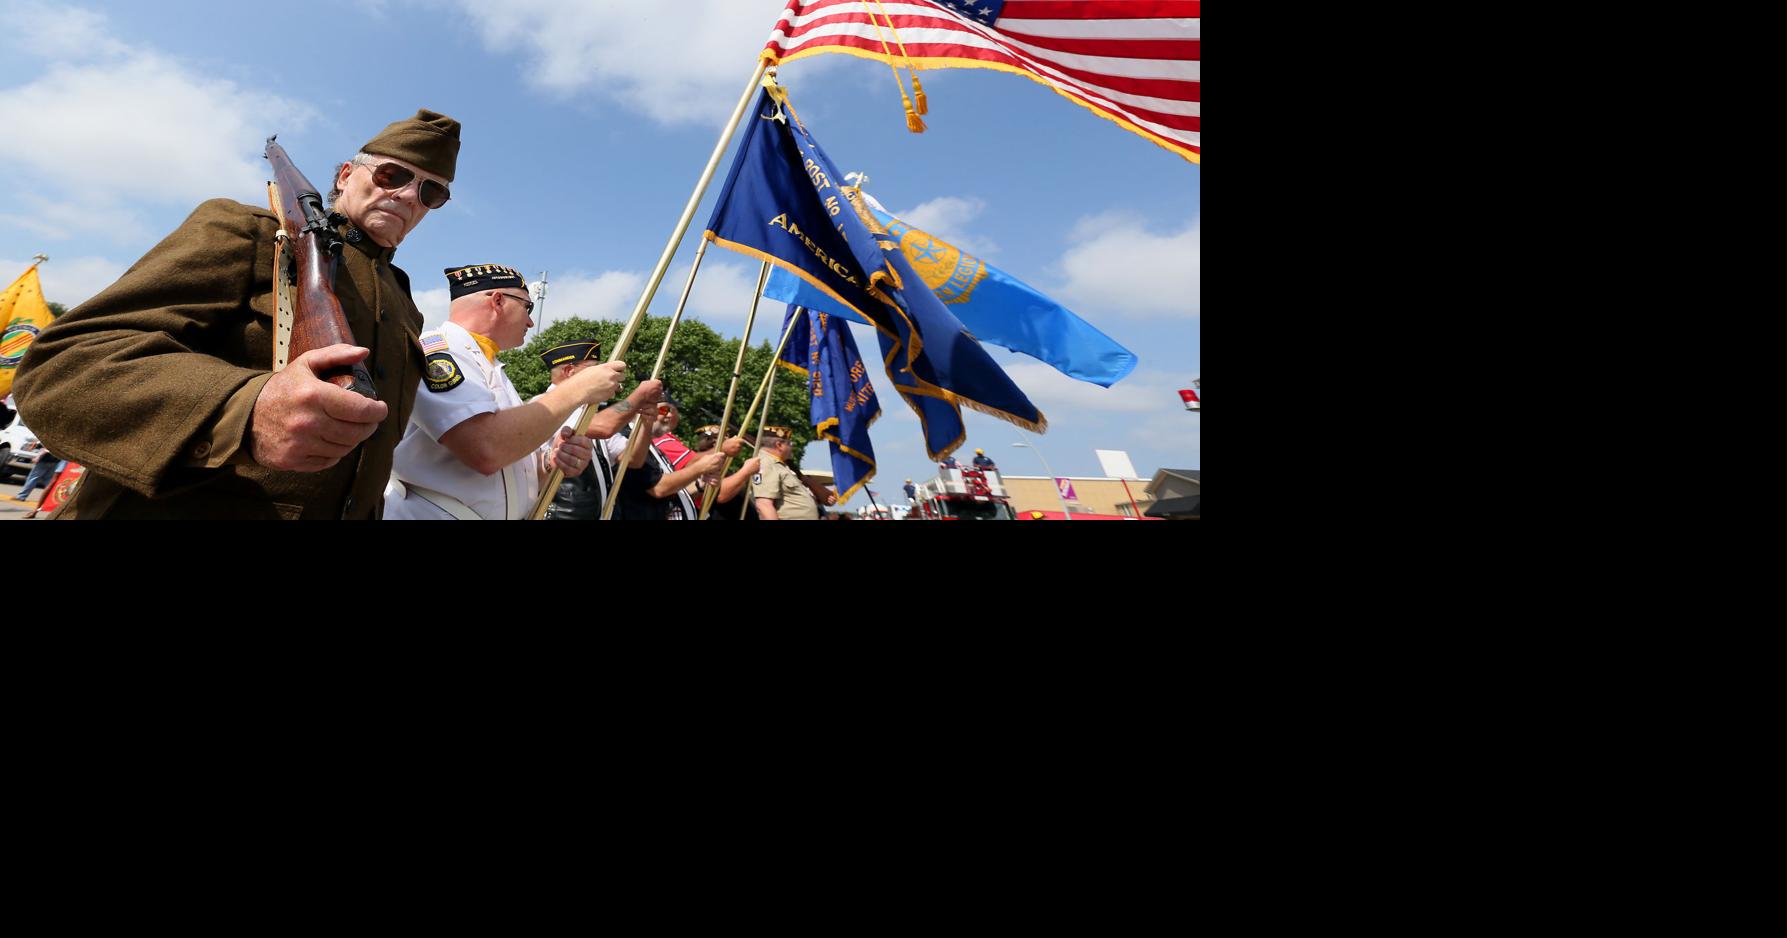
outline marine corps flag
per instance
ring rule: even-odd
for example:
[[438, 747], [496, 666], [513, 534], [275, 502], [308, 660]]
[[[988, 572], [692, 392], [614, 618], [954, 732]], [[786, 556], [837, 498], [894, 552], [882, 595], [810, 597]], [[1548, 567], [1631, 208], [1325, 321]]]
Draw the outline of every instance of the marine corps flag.
[[767, 85], [754, 111], [748, 112], [739, 150], [704, 235], [708, 240], [792, 272], [876, 327], [886, 372], [896, 389], [920, 418], [929, 455], [938, 460], [962, 444], [966, 434], [958, 407], [967, 406], [1039, 433], [1046, 431], [1046, 419], [928, 287], [888, 230], [838, 182], [842, 177], [788, 104], [782, 88]]
[[35, 263], [0, 295], [0, 323], [5, 324], [0, 330], [0, 398], [9, 394], [19, 365], [27, 350], [40, 332], [52, 322], [54, 317], [43, 297]]
[[845, 320], [825, 312], [790, 307], [789, 316], [802, 316], [788, 337], [781, 364], [807, 378], [811, 401], [810, 415], [817, 437], [830, 442], [834, 479], [840, 503], [847, 502], [857, 489], [867, 483], [875, 474], [875, 459], [867, 430], [881, 416], [880, 408], [866, 368]]

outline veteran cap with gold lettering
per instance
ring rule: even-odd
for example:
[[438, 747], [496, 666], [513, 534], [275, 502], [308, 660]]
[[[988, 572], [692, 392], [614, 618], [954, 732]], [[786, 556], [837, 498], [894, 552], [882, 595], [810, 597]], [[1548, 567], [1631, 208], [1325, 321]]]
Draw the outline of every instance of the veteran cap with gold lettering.
[[539, 354], [541, 359], [549, 370], [563, 365], [574, 364], [594, 359], [600, 355], [600, 348], [598, 340], [592, 338], [559, 344]]
[[792, 431], [789, 427], [767, 425], [762, 427], [762, 434], [765, 439], [771, 438], [785, 440], [791, 440], [792, 435]]
[[399, 158], [450, 182], [454, 179], [457, 158], [460, 148], [460, 124], [457, 120], [427, 109], [420, 109], [414, 117], [393, 122], [360, 148], [365, 153]]
[[500, 265], [473, 265], [445, 269], [444, 273], [449, 281], [451, 299], [456, 300], [465, 295], [501, 288], [513, 288], [526, 289], [527, 283], [524, 276], [514, 269]]
[[694, 433], [698, 436], [712, 436], [717, 437], [719, 433], [719, 425], [709, 424], [696, 429]]

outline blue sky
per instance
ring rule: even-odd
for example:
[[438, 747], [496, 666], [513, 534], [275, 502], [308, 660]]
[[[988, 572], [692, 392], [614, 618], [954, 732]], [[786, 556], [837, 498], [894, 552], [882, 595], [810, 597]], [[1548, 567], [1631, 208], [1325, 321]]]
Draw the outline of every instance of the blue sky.
[[[544, 317], [624, 317], [631, 311], [785, 0], [579, 0], [318, 2], [303, 6], [301, 22], [278, 18], [275, 5], [167, 0], [155, 3], [0, 3], [8, 34], [0, 38], [0, 277], [10, 281], [40, 251], [53, 259], [39, 270], [48, 298], [73, 306], [105, 287], [207, 197], [265, 205], [263, 139], [273, 132], [314, 182], [386, 124], [426, 106], [464, 122], [453, 201], [424, 221], [397, 252], [431, 325], [446, 317], [443, 267], [493, 262], [551, 275]], [[790, 63], [780, 75], [803, 119], [842, 170], [869, 173], [868, 190], [891, 210], [1055, 297], [1139, 355], [1138, 370], [1109, 390], [1067, 378], [1031, 358], [991, 349], [1051, 421], [1042, 437], [967, 410], [967, 455], [982, 447], [1010, 474], [1043, 475], [1035, 455], [1010, 444], [1033, 442], [1061, 475], [1102, 476], [1094, 449], [1126, 450], [1143, 478], [1162, 468], [1201, 468], [1201, 415], [1184, 411], [1176, 392], [1201, 373], [1201, 168], [1017, 76], [973, 70], [924, 71], [929, 131], [909, 134], [891, 70], [880, 64], [832, 54]], [[742, 334], [757, 264], [724, 251], [709, 251], [688, 312], [729, 337]], [[885, 414], [872, 433], [880, 466], [875, 491], [897, 496], [902, 479], [933, 476], [914, 416], [876, 374]], [[720, 180], [716, 180], [652, 305], [655, 316], [671, 313]], [[768, 339], [783, 310], [766, 302], [753, 341]], [[824, 446], [811, 446], [805, 465], [829, 468]], [[656, 349], [634, 352], [635, 366], [648, 369]], [[872, 332], [856, 326], [859, 345], [873, 349]]]

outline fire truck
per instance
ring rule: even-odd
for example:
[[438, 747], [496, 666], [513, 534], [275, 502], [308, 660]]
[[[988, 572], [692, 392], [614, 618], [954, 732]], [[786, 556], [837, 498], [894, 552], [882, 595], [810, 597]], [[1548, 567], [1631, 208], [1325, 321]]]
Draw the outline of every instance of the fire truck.
[[1016, 520], [1009, 497], [996, 468], [981, 469], [970, 466], [948, 468], [939, 466], [938, 477], [915, 487], [917, 492], [916, 503], [905, 520]]

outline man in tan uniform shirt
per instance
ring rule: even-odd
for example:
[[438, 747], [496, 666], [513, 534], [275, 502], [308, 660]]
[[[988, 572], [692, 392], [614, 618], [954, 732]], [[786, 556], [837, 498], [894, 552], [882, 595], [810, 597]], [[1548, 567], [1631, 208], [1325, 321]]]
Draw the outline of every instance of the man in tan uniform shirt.
[[767, 426], [763, 428], [762, 448], [759, 454], [762, 460], [761, 472], [751, 478], [751, 492], [761, 520], [820, 520], [820, 510], [813, 494], [787, 463], [792, 454], [791, 432], [788, 428]]
[[[177, 229], [102, 292], [60, 318], [37, 338], [21, 365], [14, 391], [20, 412], [48, 447], [89, 468], [76, 496], [55, 518], [378, 518], [395, 447], [403, 434], [423, 374], [424, 358], [417, 339], [423, 324], [404, 272], [391, 264], [395, 249], [428, 212], [447, 201], [460, 144], [460, 123], [447, 116], [425, 110], [388, 126], [336, 171], [331, 209], [348, 217], [334, 288], [357, 344], [313, 350], [273, 375], [273, 253], [277, 219], [269, 210], [224, 199], [206, 201]], [[372, 377], [379, 399], [369, 400], [319, 380], [317, 372], [362, 361]]]

